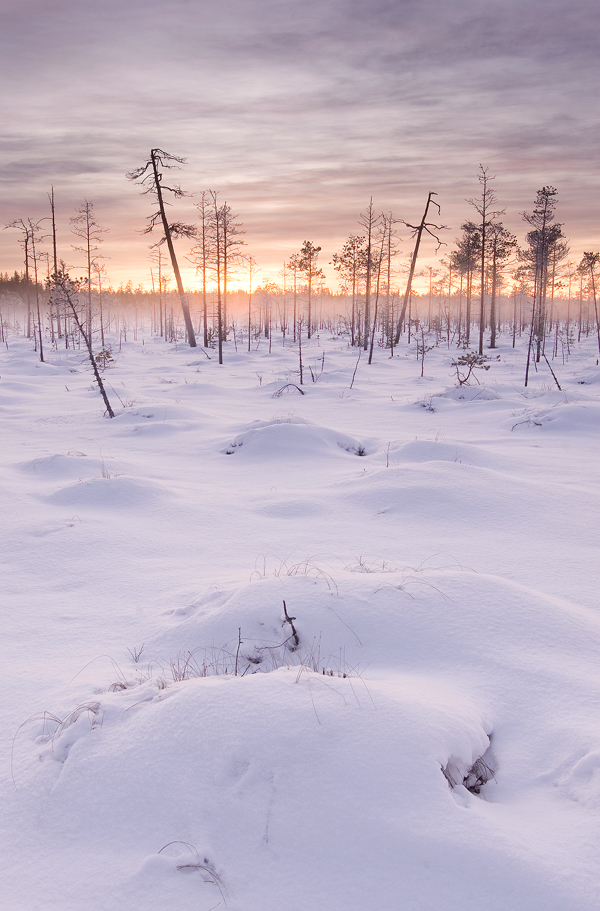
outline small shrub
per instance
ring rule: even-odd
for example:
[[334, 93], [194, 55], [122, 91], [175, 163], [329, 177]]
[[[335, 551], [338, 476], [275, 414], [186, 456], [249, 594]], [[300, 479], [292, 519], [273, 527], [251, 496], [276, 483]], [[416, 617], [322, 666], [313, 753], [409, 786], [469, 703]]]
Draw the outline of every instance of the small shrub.
[[104, 370], [106, 367], [110, 366], [114, 363], [114, 359], [112, 355], [110, 347], [105, 347], [93, 357], [98, 367]]
[[[489, 370], [491, 365], [487, 362], [491, 360], [488, 356], [478, 354], [474, 352], [468, 352], [451, 362], [456, 371], [457, 380], [460, 386], [469, 385], [469, 381], [472, 375], [479, 385], [479, 381], [473, 371], [478, 369]], [[500, 356], [498, 355], [495, 360], [499, 362]]]

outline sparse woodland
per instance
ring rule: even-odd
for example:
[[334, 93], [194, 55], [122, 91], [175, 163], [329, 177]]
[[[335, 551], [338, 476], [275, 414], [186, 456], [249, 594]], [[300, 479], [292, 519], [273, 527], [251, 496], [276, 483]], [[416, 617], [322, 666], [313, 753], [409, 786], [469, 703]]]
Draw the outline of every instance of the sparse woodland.
[[[165, 197], [176, 199], [189, 195], [165, 173], [184, 164], [184, 160], [154, 148], [147, 162], [127, 175], [155, 203], [144, 231], [153, 242], [149, 248], [150, 290], [129, 283], [116, 289], [111, 287], [101, 246], [107, 232], [87, 198], [71, 218], [72, 249], [57, 251], [54, 193], [49, 194], [50, 217], [15, 219], [8, 225], [23, 250], [24, 268], [19, 273], [0, 273], [0, 340], [8, 345], [12, 334], [30, 337], [41, 361], [50, 348], [90, 347], [102, 361], [114, 346], [149, 333], [169, 341], [200, 345], [223, 364], [229, 350], [272, 349], [273, 345], [298, 346], [302, 372], [302, 344], [323, 330], [338, 335], [373, 358], [413, 352], [422, 374], [426, 352], [437, 346], [476, 352], [480, 357], [502, 345], [526, 342], [525, 385], [540, 362], [564, 362], [583, 337], [596, 336], [600, 356], [600, 324], [597, 299], [600, 253], [586, 251], [580, 261], [573, 259], [559, 218], [557, 189], [547, 185], [536, 191], [530, 208], [522, 213], [525, 234], [519, 239], [505, 228], [494, 188], [494, 176], [479, 166], [480, 195], [465, 202], [465, 220], [456, 231], [444, 225], [436, 195], [430, 192], [421, 222], [414, 224], [388, 211], [379, 212], [371, 199], [357, 219], [359, 233], [351, 233], [339, 251], [327, 251], [308, 239], [282, 263], [279, 282], [262, 280], [240, 217], [216, 190], [201, 191], [196, 202], [197, 223], [168, 222]], [[193, 262], [197, 276], [196, 287], [184, 289], [177, 257]], [[335, 291], [326, 286], [322, 264], [332, 264], [340, 285]], [[64, 276], [71, 278], [78, 313], [64, 293]], [[429, 263], [435, 250], [438, 266], [422, 265], [424, 255]], [[66, 259], [83, 258], [80, 267], [69, 267]]]

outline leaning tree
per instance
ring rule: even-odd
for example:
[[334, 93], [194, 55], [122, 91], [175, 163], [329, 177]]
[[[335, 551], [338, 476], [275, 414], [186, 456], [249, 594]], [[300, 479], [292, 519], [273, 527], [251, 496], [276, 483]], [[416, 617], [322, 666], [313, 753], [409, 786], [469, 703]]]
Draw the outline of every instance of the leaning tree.
[[436, 206], [439, 215], [441, 211], [439, 204], [432, 197], [438, 194], [432, 191], [428, 195], [426, 206], [421, 221], [418, 225], [413, 225], [403, 220], [404, 224], [412, 231], [412, 238], [415, 238], [415, 245], [412, 254], [406, 288], [396, 328], [394, 339], [394, 345], [398, 345], [408, 306], [411, 298], [412, 286], [421, 240], [424, 232], [436, 240], [438, 250], [442, 243], [437, 232], [445, 230], [446, 226], [427, 222], [428, 212], [431, 205]]
[[156, 225], [162, 223], [164, 235], [158, 242], [158, 246], [166, 241], [168, 248], [180, 298], [186, 329], [188, 341], [191, 347], [196, 347], [196, 340], [188, 305], [172, 240], [179, 237], [196, 238], [197, 230], [195, 226], [178, 222], [169, 223], [166, 216], [163, 191], [168, 191], [178, 198], [188, 195], [178, 185], [168, 186], [163, 183], [163, 170], [174, 168], [185, 163], [185, 159], [170, 154], [159, 148], [151, 149], [149, 159], [141, 166], [126, 174], [127, 178], [143, 186], [143, 193], [155, 195], [158, 208], [148, 218], [148, 225], [143, 233], [151, 233]]

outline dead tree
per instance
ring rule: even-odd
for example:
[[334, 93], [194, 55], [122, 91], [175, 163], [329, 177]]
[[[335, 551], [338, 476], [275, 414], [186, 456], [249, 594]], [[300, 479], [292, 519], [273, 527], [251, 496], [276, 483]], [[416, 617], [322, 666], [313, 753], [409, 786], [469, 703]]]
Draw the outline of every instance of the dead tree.
[[86, 333], [81, 315], [78, 296], [82, 282], [71, 279], [65, 269], [61, 268], [51, 276], [51, 292], [52, 298], [58, 297], [70, 313], [84, 341], [95, 379], [101, 394], [109, 417], [114, 418], [115, 416], [106, 393], [105, 389], [92, 348], [90, 336]]
[[476, 200], [472, 199], [468, 200], [480, 216], [481, 248], [481, 254], [480, 265], [481, 269], [480, 282], [480, 305], [479, 328], [479, 355], [483, 355], [483, 342], [485, 323], [485, 291], [487, 241], [488, 234], [492, 229], [493, 224], [500, 215], [504, 214], [505, 210], [491, 210], [497, 199], [494, 190], [489, 186], [489, 182], [496, 178], [488, 174], [489, 169], [483, 167], [480, 163], [478, 178], [481, 185], [481, 197]]
[[126, 174], [127, 178], [145, 187], [143, 194], [151, 193], [156, 196], [158, 209], [149, 216], [148, 225], [143, 233], [150, 233], [159, 222], [162, 224], [164, 234], [158, 244], [167, 243], [172, 266], [176, 281], [184, 319], [188, 341], [191, 347], [196, 347], [196, 340], [188, 305], [174, 248], [173, 239], [178, 237], [195, 238], [197, 233], [195, 226], [178, 222], [169, 223], [166, 216], [163, 190], [173, 194], [176, 199], [188, 195], [177, 185], [172, 187], [163, 184], [162, 169], [169, 169], [185, 163], [185, 159], [170, 154], [160, 149], [151, 149], [150, 156], [144, 165]]
[[222, 276], [223, 264], [223, 235], [221, 223], [223, 216], [222, 208], [218, 204], [216, 191], [209, 191], [212, 201], [214, 210], [213, 215], [214, 240], [215, 244], [214, 253], [214, 265], [213, 265], [217, 289], [217, 323], [218, 345], [218, 364], [223, 365], [223, 341], [224, 337], [223, 324]]
[[300, 270], [300, 254], [295, 253], [291, 255], [289, 262], [286, 264], [286, 268], [292, 272], [293, 278], [293, 341], [296, 342], [297, 332], [297, 281], [298, 273]]
[[193, 261], [196, 267], [196, 273], [202, 276], [202, 290], [203, 310], [202, 314], [203, 332], [203, 346], [208, 348], [208, 318], [207, 295], [207, 274], [215, 253], [215, 240], [211, 232], [211, 216], [209, 199], [206, 191], [202, 191], [200, 201], [196, 205], [199, 214], [200, 228], [198, 232], [199, 244], [191, 250], [194, 255]]
[[587, 277], [589, 281], [590, 291], [592, 292], [597, 333], [599, 354], [600, 354], [600, 322], [598, 308], [597, 296], [596, 277], [595, 272], [600, 261], [600, 253], [596, 252], [585, 252], [578, 268], [580, 275]]
[[101, 235], [109, 230], [100, 225], [95, 216], [93, 203], [86, 199], [75, 215], [69, 219], [72, 226], [72, 233], [84, 241], [83, 246], [72, 245], [73, 250], [84, 254], [86, 258], [87, 288], [87, 332], [92, 338], [92, 272], [96, 270], [100, 259], [104, 258], [99, 252], [102, 239]]
[[249, 281], [248, 306], [248, 353], [251, 349], [251, 328], [252, 306], [252, 283], [254, 275], [259, 271], [256, 261], [251, 255], [247, 254], [243, 258], [248, 271]]
[[366, 252], [365, 273], [365, 295], [364, 318], [363, 347], [364, 351], [368, 351], [370, 334], [371, 318], [370, 309], [372, 276], [373, 272], [376, 267], [375, 258], [373, 247], [374, 243], [374, 233], [381, 221], [381, 215], [375, 215], [371, 198], [366, 212], [359, 215], [359, 224], [366, 230], [365, 241]]
[[375, 252], [373, 265], [376, 271], [375, 296], [374, 309], [370, 342], [368, 365], [371, 365], [373, 356], [375, 334], [377, 325], [381, 280], [381, 272], [384, 256], [384, 248], [386, 241], [388, 230], [391, 226], [391, 215], [389, 223], [386, 215], [381, 215], [383, 221], [380, 232], [380, 241], [379, 250]]
[[429, 193], [426, 205], [422, 219], [419, 225], [415, 226], [404, 221], [403, 223], [413, 231], [412, 237], [416, 238], [410, 266], [408, 279], [401, 310], [396, 327], [396, 331], [393, 344], [398, 345], [410, 298], [412, 289], [412, 284], [420, 245], [423, 233], [427, 233], [437, 241], [437, 250], [443, 243], [438, 236], [436, 232], [446, 229], [446, 225], [439, 225], [427, 222], [428, 210], [431, 205], [435, 205], [440, 213], [441, 209], [438, 203], [431, 198], [438, 193], [432, 192]]
[[228, 282], [233, 272], [233, 266], [240, 263], [242, 255], [240, 247], [246, 243], [239, 237], [246, 232], [240, 230], [243, 225], [235, 220], [238, 216], [233, 214], [230, 206], [225, 202], [221, 207], [221, 217], [217, 225], [222, 231], [223, 275], [223, 312], [224, 336], [227, 336], [227, 322]]
[[498, 325], [497, 304], [497, 293], [503, 267], [517, 245], [517, 238], [506, 230], [501, 223], [493, 223], [490, 227], [490, 232], [488, 237], [490, 254], [491, 291], [490, 312], [490, 348], [496, 348], [496, 337]]
[[34, 271], [34, 281], [36, 305], [37, 323], [39, 347], [40, 361], [44, 362], [43, 340], [42, 329], [42, 321], [40, 305], [40, 300], [38, 276], [38, 264], [39, 254], [35, 245], [43, 239], [40, 235], [40, 222], [34, 224], [31, 219], [27, 219], [30, 231], [32, 259]]
[[[50, 204], [52, 228], [53, 260], [53, 270], [56, 274], [58, 271], [57, 244], [56, 233], [55, 203], [54, 196], [54, 186], [52, 186], [50, 195], [48, 193], [48, 199]], [[58, 338], [62, 338], [61, 316], [59, 310], [56, 311], [57, 329]], [[50, 307], [50, 319], [52, 324], [53, 316], [53, 311]]]
[[19, 242], [23, 249], [24, 253], [25, 276], [27, 308], [27, 338], [31, 338], [31, 304], [30, 281], [30, 260], [32, 235], [31, 220], [29, 219], [27, 224], [23, 219], [16, 219], [5, 226], [6, 229], [13, 228], [22, 231], [22, 236]]

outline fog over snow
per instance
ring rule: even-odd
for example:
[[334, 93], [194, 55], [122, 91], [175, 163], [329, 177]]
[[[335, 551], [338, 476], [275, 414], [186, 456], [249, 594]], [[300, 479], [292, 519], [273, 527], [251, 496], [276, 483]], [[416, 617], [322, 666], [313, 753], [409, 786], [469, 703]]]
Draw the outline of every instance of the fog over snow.
[[28, 341], [12, 335], [0, 353], [0, 417], [2, 432], [3, 681], [1, 861], [2, 905], [11, 911], [207, 911], [218, 908], [234, 911], [409, 911], [594, 911], [599, 887], [600, 786], [598, 557], [600, 372], [591, 338], [554, 365], [562, 392], [542, 360], [527, 389], [523, 385], [525, 349], [503, 340], [490, 369], [469, 387], [457, 385], [452, 350], [443, 344], [427, 353], [423, 379], [413, 350], [402, 346], [392, 360], [380, 350], [370, 367], [337, 335], [321, 330], [305, 350], [307, 382], [299, 392], [296, 350], [274, 337], [271, 355], [264, 339], [246, 353], [227, 342], [224, 366], [185, 345], [169, 345], [140, 331], [137, 341], [112, 339], [115, 362], [103, 374], [116, 417], [109, 421], [81, 351], [49, 351], [41, 364]]

